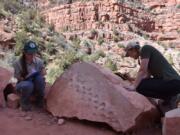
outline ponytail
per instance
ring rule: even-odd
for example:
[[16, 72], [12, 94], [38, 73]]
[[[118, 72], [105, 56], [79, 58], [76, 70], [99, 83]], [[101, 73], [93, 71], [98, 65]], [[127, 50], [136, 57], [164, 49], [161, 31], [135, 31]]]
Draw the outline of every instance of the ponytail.
[[23, 55], [22, 55], [20, 60], [21, 62], [22, 70], [21, 77], [25, 78], [26, 77], [28, 73], [26, 61], [25, 57], [25, 53], [23, 51]]

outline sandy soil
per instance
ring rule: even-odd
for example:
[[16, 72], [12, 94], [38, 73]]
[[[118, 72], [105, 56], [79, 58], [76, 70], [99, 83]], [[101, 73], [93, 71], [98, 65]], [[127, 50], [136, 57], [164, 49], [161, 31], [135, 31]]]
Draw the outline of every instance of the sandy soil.
[[[57, 124], [58, 119], [50, 114], [44, 111], [36, 109], [34, 109], [30, 112], [25, 113], [18, 109], [0, 108], [0, 135], [123, 135], [120, 133], [118, 133], [105, 126], [100, 126], [94, 123], [90, 122], [84, 122], [77, 120], [65, 120], [65, 122], [62, 126]], [[131, 135], [161, 135], [161, 129], [159, 128], [147, 128], [149, 129], [145, 129], [142, 131], [138, 131], [138, 133], [134, 133]]]

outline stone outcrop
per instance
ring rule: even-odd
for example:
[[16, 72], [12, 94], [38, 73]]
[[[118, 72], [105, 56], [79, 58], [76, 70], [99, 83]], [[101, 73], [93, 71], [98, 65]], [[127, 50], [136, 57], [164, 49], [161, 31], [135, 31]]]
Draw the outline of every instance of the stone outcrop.
[[[57, 30], [66, 33], [70, 33], [79, 31], [83, 31], [82, 32], [94, 29], [103, 29], [107, 31], [111, 31], [115, 29], [122, 32], [126, 32], [131, 31], [137, 33], [143, 33], [141, 30], [148, 32], [149, 37], [153, 40], [158, 41], [165, 41], [166, 45], [178, 46], [179, 42], [178, 39], [180, 38], [179, 33], [180, 22], [179, 9], [174, 6], [169, 7], [168, 3], [172, 3], [169, 5], [175, 5], [179, 4], [179, 0], [160, 0], [156, 1], [142, 0], [143, 4], [145, 4], [145, 7], [150, 9], [151, 11], [150, 13], [143, 11], [145, 10], [130, 7], [129, 5], [124, 3], [120, 3], [115, 0], [96, 0], [98, 1], [80, 2], [75, 2], [71, 4], [55, 5], [51, 8], [43, 8], [42, 14], [47, 22], [54, 25]], [[108, 41], [113, 39], [112, 33], [101, 36]], [[48, 0], [41, 0], [44, 5], [48, 5]]]
[[179, 129], [180, 121], [180, 108], [178, 108], [173, 110], [172, 110], [166, 113], [165, 116], [163, 124], [163, 135], [180, 135], [180, 127]]
[[172, 12], [168, 13], [170, 11], [164, 11], [162, 10], [161, 14], [156, 16], [156, 30], [157, 30], [164, 33], [173, 31], [176, 32], [179, 30], [180, 26], [180, 12], [179, 14], [180, 9], [176, 9], [178, 10], [172, 10]]
[[19, 105], [20, 97], [16, 94], [12, 93], [8, 95], [7, 100], [7, 106], [10, 108], [15, 109], [19, 107]]
[[49, 0], [38, 0], [37, 4], [38, 2], [38, 7], [41, 8], [43, 8], [44, 10], [44, 8], [49, 6], [50, 2]]
[[14, 38], [14, 33], [11, 29], [9, 30], [7, 31], [9, 32], [6, 31], [7, 25], [10, 21], [3, 19], [1, 20], [0, 21], [0, 47], [4, 49], [11, 49], [15, 46], [14, 41], [15, 43]]
[[178, 48], [180, 43], [179, 38], [180, 40], [180, 33], [179, 35], [180, 29], [180, 9], [173, 7], [171, 8], [161, 8], [156, 11], [157, 15], [154, 17], [155, 23], [155, 28], [154, 32], [150, 34], [152, 39], [158, 41], [163, 41], [165, 45], [170, 46], [175, 46], [173, 47]]
[[0, 106], [4, 106], [5, 104], [4, 94], [3, 91], [6, 86], [7, 85], [9, 81], [12, 76], [12, 73], [4, 68], [0, 67]]
[[47, 97], [47, 109], [55, 116], [70, 118], [74, 118], [75, 117], [81, 120], [86, 120], [105, 123], [111, 126], [114, 130], [124, 132], [131, 130], [135, 128], [141, 128], [148, 124], [157, 118], [157, 111], [155, 107], [143, 96], [135, 92], [131, 92], [126, 90], [127, 85], [131, 85], [129, 83], [124, 81], [109, 70], [103, 68], [95, 64], [91, 63], [80, 62], [74, 64], [61, 76], [56, 80], [51, 89]]
[[[102, 29], [102, 28], [106, 29], [111, 30], [115, 28], [120, 30], [124, 30], [123, 28], [123, 24], [126, 23], [133, 24], [137, 27], [145, 31], [149, 32], [154, 30], [155, 28], [155, 24], [148, 14], [143, 11], [139, 9], [134, 9], [124, 4], [119, 3], [113, 0], [96, 0], [98, 1], [80, 2], [76, 2], [72, 4], [68, 4], [56, 6], [52, 8], [48, 9], [42, 11], [42, 14], [47, 22], [55, 25], [56, 30], [67, 31], [89, 30], [92, 29]], [[129, 29], [125, 29], [126, 31]]]
[[142, 2], [148, 4], [153, 2], [162, 3], [163, 3], [167, 6], [171, 6], [175, 5], [180, 4], [180, 0], [139, 0]]

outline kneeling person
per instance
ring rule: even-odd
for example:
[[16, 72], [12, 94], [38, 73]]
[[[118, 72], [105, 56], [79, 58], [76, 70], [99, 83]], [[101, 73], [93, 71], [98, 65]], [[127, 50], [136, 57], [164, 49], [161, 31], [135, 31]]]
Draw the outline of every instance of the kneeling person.
[[[178, 97], [177, 95], [180, 93], [180, 77], [178, 74], [168, 62], [165, 58], [157, 49], [152, 46], [148, 45], [144, 45], [143, 47], [140, 47], [139, 42], [129, 42], [125, 49], [126, 53], [126, 56], [128, 56], [135, 59], [139, 59], [140, 61], [140, 68], [137, 76], [135, 80], [134, 87], [129, 88], [129, 89], [133, 89], [142, 94], [145, 96], [149, 97], [162, 99], [168, 102], [173, 100], [171, 99]], [[179, 99], [176, 101], [179, 102]]]
[[23, 50], [22, 55], [18, 60], [14, 62], [13, 67], [14, 65], [14, 75], [17, 79], [18, 81], [16, 87], [17, 92], [20, 93], [21, 97], [20, 105], [21, 105], [22, 110], [26, 111], [30, 110], [30, 97], [34, 94], [36, 97], [36, 102], [39, 107], [43, 107], [44, 93], [45, 88], [44, 69], [44, 64], [42, 60], [40, 58], [36, 57], [36, 53], [38, 52], [38, 48], [35, 42], [31, 41], [29, 41], [25, 43]]

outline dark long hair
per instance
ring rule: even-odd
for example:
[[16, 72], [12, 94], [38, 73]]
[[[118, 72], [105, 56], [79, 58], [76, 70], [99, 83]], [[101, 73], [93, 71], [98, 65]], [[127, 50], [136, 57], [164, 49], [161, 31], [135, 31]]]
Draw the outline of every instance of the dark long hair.
[[26, 61], [25, 54], [24, 51], [21, 57], [21, 64], [22, 68], [21, 77], [25, 78], [28, 73]]

